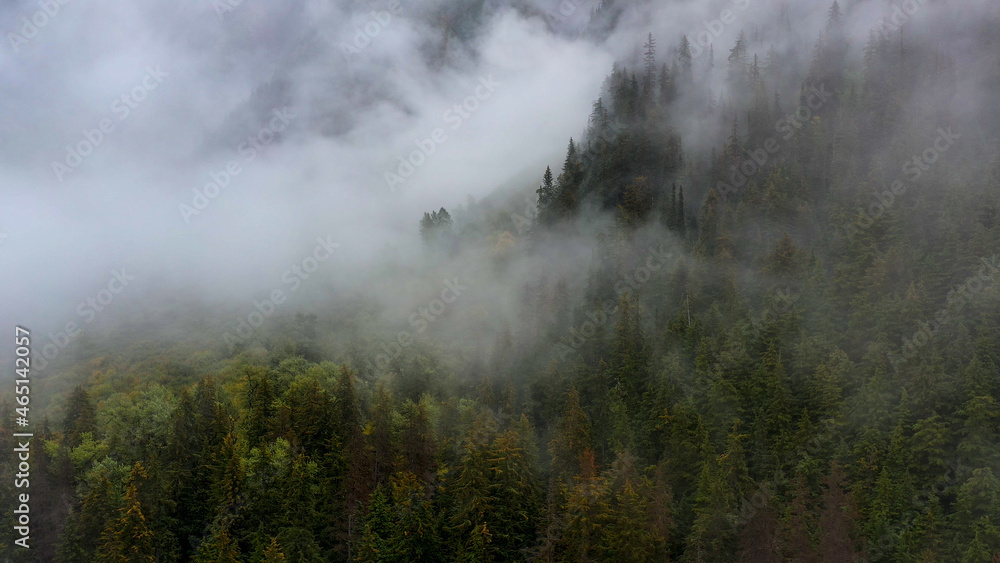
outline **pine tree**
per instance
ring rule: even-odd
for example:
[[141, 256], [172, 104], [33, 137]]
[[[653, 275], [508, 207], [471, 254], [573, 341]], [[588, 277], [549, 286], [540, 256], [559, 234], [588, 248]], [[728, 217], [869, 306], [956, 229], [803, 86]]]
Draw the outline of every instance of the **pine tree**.
[[378, 487], [372, 495], [364, 520], [363, 531], [358, 551], [357, 561], [364, 563], [380, 563], [393, 560], [393, 555], [390, 549], [390, 541], [395, 532], [395, 525], [393, 515], [393, 504], [390, 497], [386, 492], [386, 487]]
[[166, 485], [171, 497], [175, 503], [171, 516], [173, 533], [179, 540], [181, 558], [190, 558], [193, 539], [201, 536], [211, 516], [211, 508], [202, 500], [210, 494], [210, 472], [207, 467], [209, 452], [205, 448], [215, 446], [215, 437], [205, 432], [211, 421], [203, 420], [198, 413], [194, 396], [185, 388], [181, 393], [170, 423], [171, 429], [162, 460]]
[[249, 447], [259, 447], [271, 431], [276, 411], [273, 404], [275, 399], [272, 392], [269, 375], [266, 370], [252, 370], [247, 375], [246, 385], [247, 389], [246, 394], [247, 420], [245, 424], [245, 430]]
[[392, 477], [392, 495], [395, 519], [386, 543], [386, 554], [376, 560], [421, 563], [439, 561], [443, 546], [441, 540], [442, 532], [439, 528], [439, 517], [426, 487], [416, 475], [408, 472], [400, 472]]
[[449, 213], [442, 207], [437, 211], [433, 211], [429, 213], [425, 213], [419, 224], [419, 232], [425, 243], [430, 245], [439, 244], [447, 241], [452, 234], [453, 221]]
[[193, 559], [194, 563], [241, 563], [241, 554], [238, 546], [230, 535], [228, 520], [224, 519], [214, 525], [209, 537], [200, 545], [197, 555]]
[[755, 53], [749, 72], [749, 83], [751, 99], [747, 115], [748, 129], [748, 141], [751, 146], [758, 147], [762, 146], [773, 132], [774, 124], [774, 118], [771, 113], [771, 109], [767, 93], [767, 86], [761, 71], [758, 57]]
[[654, 88], [656, 84], [656, 46], [652, 33], [649, 33], [647, 42], [643, 45], [644, 51], [643, 59], [644, 67], [644, 74], [643, 78], [642, 91], [647, 100], [651, 101], [655, 101]]
[[838, 1], [834, 0], [828, 12], [828, 16], [826, 28], [828, 32], [833, 30], [842, 25], [842, 18], [841, 9]]
[[389, 477], [393, 473], [396, 457], [395, 422], [395, 410], [394, 399], [385, 385], [380, 383], [376, 391], [375, 403], [372, 408], [371, 419], [364, 433], [368, 436], [368, 442], [371, 453], [371, 465], [370, 470], [376, 486], [388, 483]]
[[[589, 148], [598, 152], [603, 149], [608, 140], [605, 136], [608, 134], [609, 118], [608, 111], [604, 104], [602, 96], [593, 104], [592, 112], [588, 120], [590, 128], [588, 138]], [[547, 168], [549, 174], [552, 173]]]
[[745, 524], [741, 528], [739, 535], [739, 563], [779, 563], [783, 561], [778, 533], [778, 513], [774, 506], [774, 500], [768, 489], [764, 489], [764, 494], [760, 496], [753, 496], [754, 501], [759, 498], [759, 502], [752, 505], [742, 512], [750, 511]]
[[279, 510], [281, 530], [278, 536], [278, 540], [287, 556], [294, 561], [313, 561], [319, 557], [320, 550], [314, 529], [321, 521], [318, 509], [319, 494], [318, 477], [318, 465], [301, 453], [285, 463], [285, 468], [278, 480], [278, 498], [281, 504]]
[[661, 214], [664, 226], [671, 232], [677, 232], [677, 188], [676, 183], [672, 183], [671, 188], [671, 197], [668, 204], [665, 204]]
[[659, 95], [659, 102], [662, 108], [666, 108], [673, 102], [675, 95], [674, 90], [673, 77], [667, 67], [666, 63], [662, 63], [658, 79]]
[[962, 431], [962, 438], [957, 448], [963, 462], [970, 467], [996, 467], [1000, 457], [1000, 453], [995, 446], [1000, 439], [1000, 405], [992, 396], [980, 396], [971, 398], [963, 404], [961, 409], [958, 413], [964, 420]]
[[634, 229], [643, 225], [652, 211], [654, 198], [652, 189], [646, 177], [640, 176], [626, 186], [622, 193], [622, 197], [617, 209], [619, 224], [628, 229]]
[[570, 476], [576, 474], [579, 470], [579, 459], [585, 450], [592, 447], [591, 436], [591, 428], [589, 418], [581, 406], [579, 393], [574, 385], [567, 394], [565, 405], [562, 416], [557, 424], [556, 434], [550, 443], [550, 449], [553, 460], [552, 465], [554, 474]]
[[681, 186], [680, 189], [677, 193], [677, 216], [673, 223], [677, 226], [677, 232], [680, 233], [682, 239], [687, 233], [687, 217], [684, 213], [684, 186]]
[[263, 551], [261, 563], [284, 563], [288, 560], [281, 550], [277, 542], [277, 538], [272, 536], [270, 545]]
[[423, 399], [417, 404], [409, 403], [406, 408], [406, 421], [401, 438], [401, 450], [405, 471], [415, 474], [426, 484], [431, 484], [435, 480], [436, 472], [436, 464], [435, 453], [437, 449], [436, 437], [431, 422], [429, 412], [429, 401]]
[[551, 220], [552, 209], [550, 208], [556, 195], [552, 172], [550, 167], [547, 167], [543, 177], [543, 181], [540, 187], [535, 191], [538, 195], [537, 202], [537, 212], [538, 222], [542, 224], [548, 224]]
[[787, 562], [795, 563], [816, 563], [818, 555], [812, 545], [812, 529], [811, 506], [812, 496], [804, 475], [799, 470], [793, 482], [793, 495], [792, 500], [787, 507], [780, 528], [780, 535]]
[[638, 490], [631, 480], [626, 479], [623, 485], [614, 493], [612, 502], [607, 513], [601, 536], [601, 543], [598, 550], [605, 561], [653, 561], [663, 538], [656, 535], [648, 520], [648, 500], [640, 494], [645, 491]]
[[82, 434], [95, 432], [96, 426], [96, 417], [94, 407], [84, 387], [80, 385], [74, 388], [67, 400], [66, 411], [63, 426], [67, 447], [74, 447], [79, 445]]
[[97, 561], [132, 563], [157, 561], [154, 545], [154, 534], [143, 511], [138, 492], [139, 479], [146, 479], [148, 475], [140, 462], [135, 462], [125, 487], [124, 505], [119, 511], [117, 519], [109, 520], [101, 537], [101, 545], [97, 554]]
[[467, 453], [461, 465], [457, 479], [452, 486], [455, 507], [449, 523], [456, 540], [455, 550], [460, 561], [491, 561], [496, 550], [491, 544], [493, 535], [488, 517], [492, 512], [495, 499], [489, 493], [490, 489], [489, 460], [485, 445], [479, 444]]
[[494, 499], [489, 520], [492, 535], [490, 543], [502, 559], [513, 560], [515, 554], [533, 545], [539, 529], [539, 515], [542, 511], [541, 494], [538, 484], [532, 451], [534, 431], [526, 416], [522, 415], [512, 428], [495, 438], [489, 452], [491, 483], [489, 493]]
[[839, 465], [834, 461], [829, 475], [825, 480], [825, 490], [821, 500], [822, 506], [818, 522], [819, 536], [819, 550], [821, 561], [830, 563], [855, 560], [860, 554], [855, 545], [855, 523], [859, 518], [850, 495], [844, 489], [845, 476]]
[[615, 385], [620, 386], [630, 411], [638, 414], [641, 399], [646, 393], [650, 376], [649, 372], [651, 359], [648, 344], [643, 330], [638, 301], [638, 295], [631, 296], [625, 291], [619, 301], [612, 356], [613, 360], [612, 367], [615, 377]]
[[579, 203], [581, 185], [584, 171], [579, 159], [574, 141], [570, 139], [566, 157], [561, 174], [559, 175], [555, 203], [558, 216], [563, 218], [571, 216], [575, 211]]
[[574, 478], [574, 482], [566, 497], [566, 503], [564, 509], [566, 522], [563, 537], [565, 547], [564, 562], [583, 562], [594, 561], [598, 557], [602, 536], [603, 524], [607, 517], [608, 509], [607, 484], [598, 474], [593, 451], [588, 448], [580, 456], [580, 473]]
[[788, 448], [790, 441], [791, 416], [789, 394], [784, 366], [779, 353], [772, 342], [760, 359], [758, 366], [746, 382], [744, 416], [749, 422], [752, 437], [751, 458], [753, 465], [765, 473], [778, 469], [776, 461], [784, 458], [783, 452]]
[[795, 274], [799, 269], [801, 260], [798, 249], [791, 237], [788, 233], [783, 233], [782, 236], [775, 245], [771, 253], [766, 259], [764, 268], [764, 272], [772, 275], [781, 276], [786, 276]]
[[743, 148], [743, 141], [740, 133], [738, 116], [734, 115], [730, 134], [723, 153], [723, 156], [726, 168], [737, 165], [742, 160]]
[[682, 35], [681, 41], [678, 51], [678, 59], [680, 63], [680, 68], [685, 81], [690, 83], [692, 79], [692, 57], [690, 43], [686, 35]]
[[736, 546], [734, 530], [734, 507], [735, 499], [732, 491], [724, 477], [718, 460], [710, 460], [704, 463], [699, 478], [694, 503], [695, 520], [686, 541], [682, 561], [694, 563], [721, 563], [731, 561]]
[[729, 50], [728, 63], [728, 79], [733, 97], [745, 96], [748, 84], [748, 63], [747, 44], [745, 34], [741, 31], [733, 48]]
[[676, 211], [676, 216], [675, 223], [679, 233], [682, 238], [686, 236], [687, 222], [685, 213], [684, 192], [683, 186], [681, 186], [679, 190]]
[[345, 508], [338, 532], [343, 542], [350, 546], [363, 526], [357, 514], [363, 510], [363, 503], [367, 502], [375, 487], [370, 470], [371, 462], [362, 427], [363, 422], [356, 389], [356, 377], [354, 371], [344, 364], [340, 369], [333, 391], [336, 409], [336, 433], [343, 448], [341, 458], [346, 466], [344, 482], [344, 498]]
[[682, 77], [681, 68], [676, 57], [671, 63], [669, 72], [670, 80], [669, 84], [670, 86], [669, 91], [672, 100], [676, 99], [679, 94], [682, 85], [687, 79], [686, 77]]
[[241, 497], [244, 491], [244, 474], [237, 448], [237, 436], [231, 431], [226, 437], [218, 451], [213, 453], [211, 466], [212, 476], [212, 505], [217, 507], [218, 514], [228, 517], [234, 516], [241, 501]]
[[985, 467], [973, 470], [971, 475], [959, 489], [954, 514], [953, 528], [956, 532], [954, 539], [963, 561], [989, 561], [990, 557], [1000, 553], [1000, 534], [997, 529], [1000, 524], [1000, 479], [997, 479], [990, 468]]

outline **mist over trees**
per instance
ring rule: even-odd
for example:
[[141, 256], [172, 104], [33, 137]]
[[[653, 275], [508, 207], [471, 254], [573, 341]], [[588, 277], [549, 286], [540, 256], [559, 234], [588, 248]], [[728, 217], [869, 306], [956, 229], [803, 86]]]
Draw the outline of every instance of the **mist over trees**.
[[[845, 0], [808, 8], [775, 1], [752, 26], [739, 23], [747, 3], [703, 4], [732, 42], [700, 25], [681, 35], [642, 26], [675, 6], [603, 0], [565, 15], [532, 2], [434, 2], [432, 30], [421, 56], [447, 62], [458, 45], [475, 45], [491, 14], [508, 10], [569, 41], [600, 45], [627, 37], [632, 47], [610, 67], [577, 129], [561, 132], [560, 157], [482, 198], [440, 199], [410, 212], [398, 236], [342, 281], [326, 270], [296, 277], [303, 289], [284, 305], [262, 291], [248, 305], [177, 292], [116, 312], [71, 344], [33, 384], [45, 416], [33, 430], [32, 550], [15, 550], [12, 525], [0, 526], [0, 551], [13, 561], [374, 562], [434, 561], [711, 562], [1000, 562], [1000, 121], [994, 112], [1000, 78], [1000, 13], [989, 3], [950, 12], [946, 1], [914, 1], [875, 19], [875, 2]], [[5, 390], [0, 408], [0, 449], [13, 451], [15, 405]], [[262, 321], [232, 345], [221, 337], [255, 309]], [[14, 465], [3, 464], [0, 495], [14, 499]], [[518, 131], [518, 143], [536, 144], [537, 131]], [[494, 187], [499, 175], [468, 180]], [[12, 505], [4, 502], [3, 521], [13, 522]]]

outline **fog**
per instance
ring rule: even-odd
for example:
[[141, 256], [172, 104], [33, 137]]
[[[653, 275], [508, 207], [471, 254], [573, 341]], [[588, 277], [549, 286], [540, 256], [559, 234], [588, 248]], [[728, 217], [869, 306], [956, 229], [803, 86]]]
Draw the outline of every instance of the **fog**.
[[[559, 170], [569, 137], [581, 138], [592, 105], [614, 63], [640, 69], [642, 44], [650, 31], [657, 38], [660, 60], [670, 61], [683, 33], [693, 40], [695, 76], [707, 74], [709, 56], [699, 37], [710, 37], [715, 50], [710, 95], [724, 98], [726, 55], [741, 30], [751, 39], [750, 52], [763, 58], [771, 46], [788, 61], [789, 84], [798, 85], [826, 19], [827, 3], [752, 0], [635, 2], [605, 35], [583, 33], [597, 3], [582, 0], [382, 2], [295, 0], [280, 3], [173, 0], [54, 2], [43, 26], [36, 1], [7, 2], [0, 10], [7, 43], [0, 51], [0, 181], [1, 320], [44, 333], [87, 320], [78, 307], [106, 287], [117, 272], [135, 277], [96, 318], [112, 325], [119, 314], [161, 310], [177, 301], [249, 311], [246, 304], [284, 285], [283, 273], [312, 254], [319, 238], [338, 245], [322, 263], [305, 297], [297, 296], [283, 313], [334, 306], [338, 295], [362, 295], [383, 303], [396, 323], [442, 288], [412, 268], [427, 261], [416, 227], [423, 212], [445, 207], [460, 221], [467, 201], [510, 199], [523, 216], [546, 165]], [[968, 30], [984, 29], [997, 2], [927, 0], [907, 21], [909, 33], [929, 40], [959, 63], [949, 113], [996, 135], [996, 121], [981, 121], [995, 86], [995, 62], [972, 57]], [[433, 272], [483, 281], [474, 292], [485, 306], [505, 308], [512, 291], [537, 277], [542, 264], [565, 276], [587, 266], [591, 250], [584, 241], [570, 241], [557, 262], [541, 257], [521, 262], [496, 279], [483, 258], [440, 259]], [[893, 18], [893, 4], [883, 0], [842, 1], [852, 66], [860, 65], [863, 44], [882, 18]], [[693, 111], [676, 123], [690, 158], [719, 145]], [[386, 181], [429, 138], [434, 150], [400, 182]], [[203, 189], [214, 179], [227, 185], [209, 199]], [[780, 94], [794, 108], [795, 89]], [[751, 41], [758, 30], [768, 42]]]

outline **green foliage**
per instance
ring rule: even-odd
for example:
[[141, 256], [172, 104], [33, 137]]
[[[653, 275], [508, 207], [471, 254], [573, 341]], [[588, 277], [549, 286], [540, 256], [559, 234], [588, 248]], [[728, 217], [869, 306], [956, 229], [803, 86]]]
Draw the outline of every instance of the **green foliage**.
[[[535, 215], [527, 245], [509, 233], [511, 212], [498, 198], [422, 215], [420, 233], [430, 250], [419, 265], [381, 270], [377, 298], [338, 296], [309, 312], [281, 314], [234, 358], [205, 348], [154, 350], [158, 344], [116, 333], [121, 342], [88, 344], [51, 411], [62, 423], [37, 432], [31, 499], [38, 493], [38, 531], [59, 537], [41, 561], [368, 562], [468, 561], [907, 562], [1000, 560], [1000, 313], [991, 258], [1000, 252], [997, 160], [987, 141], [954, 146], [879, 213], [870, 213], [902, 165], [934, 143], [923, 134], [941, 126], [924, 96], [953, 90], [955, 69], [944, 52], [919, 39], [880, 28], [863, 49], [846, 43], [843, 26], [850, 11], [834, 2], [808, 71], [777, 49], [759, 57], [771, 25], [739, 37], [729, 52], [725, 93], [713, 97], [712, 61], [697, 57], [685, 36], [666, 64], [649, 34], [640, 71], [616, 64], [594, 103], [584, 136], [570, 142], [558, 176], [548, 166], [524, 215]], [[475, 298], [451, 309], [428, 331], [398, 331], [384, 305], [410, 285], [480, 270], [479, 263], [491, 264]], [[625, 7], [604, 0], [588, 33], [607, 32]], [[2, 409], [0, 445], [10, 452], [13, 410], [8, 402]], [[805, 107], [811, 116], [775, 137], [776, 122]], [[809, 104], [810, 92], [824, 84], [836, 91], [818, 109]], [[14, 499], [12, 469], [0, 467], [0, 492]], [[698, 142], [684, 145], [676, 127], [697, 122]], [[779, 143], [761, 163], [759, 148], [770, 140]], [[435, 313], [437, 298], [410, 320]], [[5, 550], [14, 538], [8, 525], [0, 535]]]

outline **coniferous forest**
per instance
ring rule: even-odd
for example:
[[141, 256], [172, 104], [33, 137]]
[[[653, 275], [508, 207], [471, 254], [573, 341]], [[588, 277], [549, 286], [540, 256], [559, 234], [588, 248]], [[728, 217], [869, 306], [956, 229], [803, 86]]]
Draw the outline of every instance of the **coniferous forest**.
[[[583, 23], [568, 30], [555, 7], [528, 2], [442, 2], [418, 8], [427, 42], [413, 54], [446, 69], [463, 49], [475, 51], [492, 20], [520, 17], [534, 30], [573, 44], [621, 46], [573, 128], [553, 132], [546, 118], [507, 134], [553, 158], [516, 177], [492, 169], [460, 176], [467, 196], [425, 194], [389, 240], [357, 262], [342, 258], [369, 227], [330, 223], [339, 245], [313, 241], [259, 277], [267, 289], [242, 302], [156, 284], [135, 301], [116, 301], [53, 359], [42, 347], [63, 337], [38, 322], [32, 378], [31, 549], [16, 549], [16, 463], [0, 465], [3, 561], [118, 562], [729, 562], [1000, 562], [1000, 82], [1000, 12], [995, 2], [840, 0], [827, 3], [699, 3], [712, 24], [670, 25], [673, 2], [573, 2]], [[304, 85], [280, 76], [255, 91], [244, 113], [251, 116]], [[14, 383], [3, 388], [0, 451], [16, 451]], [[242, 194], [233, 187], [195, 219], [208, 225]], [[310, 99], [338, 96], [378, 105], [354, 82]], [[323, 136], [350, 141], [353, 128], [328, 112]], [[374, 190], [405, 178], [390, 152], [390, 167], [371, 176]], [[471, 128], [509, 88], [501, 74], [495, 96], [465, 118]], [[433, 154], [406, 179], [404, 191], [421, 175], [432, 176]], [[502, 160], [508, 146], [473, 146]], [[558, 146], [537, 147], [550, 134], [563, 139]], [[289, 181], [281, 187], [287, 198], [301, 197]], [[295, 145], [295, 131], [275, 143]]]

